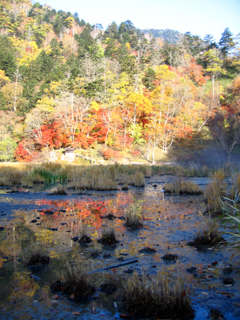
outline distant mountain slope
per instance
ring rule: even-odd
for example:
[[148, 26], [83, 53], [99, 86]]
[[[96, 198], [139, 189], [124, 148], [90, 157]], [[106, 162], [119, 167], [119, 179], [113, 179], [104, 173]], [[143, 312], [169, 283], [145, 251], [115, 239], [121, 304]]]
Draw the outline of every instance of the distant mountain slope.
[[142, 32], [144, 32], [144, 34], [152, 34], [154, 38], [160, 38], [168, 41], [171, 43], [178, 43], [180, 39], [181, 33], [177, 31], [169, 29], [142, 29]]

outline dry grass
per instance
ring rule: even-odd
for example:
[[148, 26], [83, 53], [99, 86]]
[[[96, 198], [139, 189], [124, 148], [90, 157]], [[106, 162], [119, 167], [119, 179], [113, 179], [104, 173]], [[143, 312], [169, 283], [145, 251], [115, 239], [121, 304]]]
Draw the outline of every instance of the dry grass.
[[160, 166], [154, 165], [156, 166], [152, 166], [152, 173], [153, 175], [157, 174], [161, 175], [168, 174], [175, 175], [183, 177], [208, 177], [213, 171], [213, 169], [209, 169], [209, 168], [204, 166], [199, 168], [193, 167], [184, 168], [184, 167], [172, 165], [158, 165]]
[[225, 176], [225, 174], [223, 170], [218, 170], [212, 175], [213, 180], [212, 182], [208, 184], [206, 188], [204, 193], [204, 197], [207, 203], [207, 207], [209, 212], [213, 213], [217, 213], [221, 212], [221, 205], [220, 201], [222, 197], [226, 195], [226, 183], [224, 182]]
[[30, 163], [18, 163], [0, 164], [0, 185], [5, 186], [14, 185], [31, 186], [38, 183], [47, 183], [68, 182], [71, 187], [77, 190], [79, 189], [94, 190], [117, 190], [117, 182], [128, 185], [132, 185], [138, 187], [143, 187], [145, 183], [144, 177], [150, 177], [155, 174], [175, 174], [181, 176], [190, 176], [194, 175], [203, 176], [207, 175], [207, 171], [204, 169], [196, 171], [196, 169], [186, 169], [174, 166], [159, 166], [139, 165], [135, 164], [127, 165], [117, 163], [113, 165], [96, 165], [88, 166], [73, 164], [66, 164], [47, 162], [42, 164]]
[[179, 277], [174, 281], [170, 281], [167, 275], [161, 274], [157, 275], [156, 279], [150, 281], [144, 273], [140, 278], [136, 272], [125, 282], [124, 289], [126, 308], [129, 313], [133, 313], [137, 316], [144, 317], [155, 317], [163, 319], [192, 319], [194, 315], [189, 296], [189, 289], [184, 287], [182, 279]]
[[197, 185], [190, 181], [186, 180], [182, 178], [178, 178], [175, 182], [165, 184], [164, 189], [164, 191], [167, 195], [168, 193], [173, 194], [179, 195], [182, 194], [186, 194], [191, 195], [196, 194], [198, 195], [203, 193], [202, 189]]
[[59, 185], [48, 194], [50, 195], [66, 195], [68, 194], [67, 191], [66, 187], [62, 185]]
[[135, 172], [134, 179], [134, 185], [137, 187], [144, 187], [145, 185], [145, 181], [144, 176], [142, 172]]
[[53, 282], [51, 286], [51, 290], [55, 292], [55, 291], [59, 291], [61, 290], [63, 294], [67, 294], [72, 300], [75, 300], [80, 301], [87, 298], [91, 295], [96, 291], [94, 287], [90, 284], [89, 279], [87, 275], [83, 270], [83, 269], [79, 264], [75, 265], [66, 264], [62, 269], [61, 267], [61, 272], [56, 281]]
[[0, 167], [0, 181], [1, 185], [8, 186], [22, 185], [21, 184], [21, 179], [23, 178], [24, 174], [24, 167], [22, 166], [17, 167], [15, 166], [10, 166], [4, 165]]

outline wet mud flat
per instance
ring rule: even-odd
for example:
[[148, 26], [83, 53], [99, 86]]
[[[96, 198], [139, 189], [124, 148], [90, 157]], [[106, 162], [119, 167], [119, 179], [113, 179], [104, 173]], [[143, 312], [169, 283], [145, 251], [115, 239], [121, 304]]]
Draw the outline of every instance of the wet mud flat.
[[[239, 249], [233, 236], [224, 233], [223, 237], [226, 241], [217, 246], [208, 246], [196, 247], [188, 245], [198, 231], [204, 228], [208, 217], [204, 216], [204, 204], [202, 196], [165, 196], [162, 191], [164, 183], [176, 178], [169, 176], [148, 178], [146, 188], [131, 188], [127, 191], [101, 192], [90, 191], [81, 195], [49, 195], [45, 192], [14, 193], [9, 195], [3, 188], [0, 195], [0, 214], [1, 220], [0, 243], [0, 316], [5, 319], [72, 319], [76, 318], [87, 319], [120, 319], [126, 313], [121, 304], [123, 282], [135, 271], [141, 275], [143, 271], [153, 280], [160, 271], [175, 279], [179, 274], [190, 288], [190, 295], [195, 314], [195, 319], [206, 319], [210, 317], [229, 319], [240, 319], [240, 278]], [[86, 301], [80, 303], [61, 293], [57, 294], [51, 291], [51, 285], [57, 270], [64, 268], [66, 262], [73, 263], [80, 260], [85, 264], [87, 273], [91, 273], [93, 284], [96, 289], [95, 293]], [[50, 258], [50, 262], [38, 267], [26, 265], [26, 256], [32, 245], [44, 247]], [[136, 228], [125, 227], [126, 212], [131, 205], [139, 206], [142, 227]], [[115, 246], [106, 246], [98, 242], [105, 228], [114, 228], [118, 242]], [[78, 242], [80, 228], [85, 228], [92, 241], [88, 244], [82, 245]], [[229, 224], [221, 224], [220, 231], [234, 231], [233, 226]], [[102, 289], [105, 283], [114, 284], [116, 289], [111, 292]], [[199, 184], [204, 186], [207, 181], [202, 179]], [[107, 270], [101, 270], [112, 266], [120, 266]], [[128, 265], [127, 262], [138, 261]]]

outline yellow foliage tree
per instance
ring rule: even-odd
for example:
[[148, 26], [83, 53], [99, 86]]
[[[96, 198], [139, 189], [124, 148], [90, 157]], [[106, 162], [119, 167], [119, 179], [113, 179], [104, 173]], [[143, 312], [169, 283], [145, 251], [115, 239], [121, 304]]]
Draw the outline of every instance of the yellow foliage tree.
[[7, 105], [11, 111], [12, 109], [15, 113], [21, 104], [21, 100], [23, 91], [23, 86], [16, 82], [14, 83], [9, 83], [5, 85], [2, 89], [3, 94], [5, 99], [6, 99]]
[[0, 70], [0, 87], [2, 87], [11, 81], [10, 80], [5, 74], [5, 71], [4, 70]]

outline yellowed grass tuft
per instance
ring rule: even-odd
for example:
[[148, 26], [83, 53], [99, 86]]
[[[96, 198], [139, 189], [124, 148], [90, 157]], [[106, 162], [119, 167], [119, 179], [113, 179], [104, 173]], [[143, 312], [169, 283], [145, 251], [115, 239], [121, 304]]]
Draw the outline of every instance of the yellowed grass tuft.
[[213, 180], [212, 182], [208, 184], [205, 190], [204, 194], [204, 198], [206, 199], [208, 211], [214, 213], [212, 212], [216, 213], [221, 212], [221, 205], [220, 201], [223, 196], [226, 196], [226, 183], [224, 182], [225, 176], [225, 174], [223, 170], [218, 170], [212, 175]]
[[183, 194], [187, 194], [191, 195], [196, 194], [202, 194], [203, 192], [201, 188], [199, 186], [188, 180], [182, 179], [184, 178], [180, 178], [175, 181], [176, 182], [170, 183], [166, 183], [164, 187], [164, 191], [166, 194], [171, 193], [169, 194], [174, 194], [178, 195]]
[[133, 313], [137, 316], [146, 318], [151, 317], [163, 319], [191, 319], [195, 316], [191, 305], [189, 294], [189, 288], [184, 286], [183, 281], [180, 276], [175, 280], [170, 281], [168, 275], [158, 274], [156, 278], [151, 280], [143, 273], [140, 277], [135, 271], [132, 276], [128, 278], [124, 286], [124, 291], [126, 308], [129, 313]]

